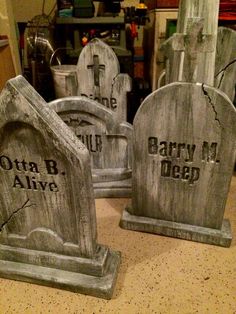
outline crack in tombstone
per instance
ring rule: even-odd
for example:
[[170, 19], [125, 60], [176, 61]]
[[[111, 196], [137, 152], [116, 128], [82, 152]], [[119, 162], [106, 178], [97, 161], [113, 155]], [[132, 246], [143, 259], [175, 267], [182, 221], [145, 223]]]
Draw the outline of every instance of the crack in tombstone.
[[[223, 72], [218, 85], [217, 88], [220, 89], [220, 87], [224, 78], [225, 74], [225, 71], [223, 71]], [[221, 73], [220, 71], [219, 75]]]
[[212, 108], [215, 114], [215, 119], [218, 123], [221, 128], [221, 124], [220, 121], [217, 116], [218, 114], [215, 108], [215, 106], [211, 99], [211, 98], [208, 93], [205, 89], [204, 87], [204, 83], [202, 83], [202, 88], [203, 94], [207, 97], [208, 101]]
[[30, 202], [29, 197], [24, 204], [19, 208], [13, 211], [11, 215], [9, 216], [7, 220], [0, 225], [0, 231], [1, 233], [5, 225], [9, 223], [13, 217], [14, 216], [21, 210], [26, 208], [29, 207], [36, 205], [34, 204], [28, 204], [29, 200]]
[[229, 67], [236, 62], [236, 59], [235, 59], [230, 62], [222, 69], [215, 75], [215, 77], [216, 79], [218, 75], [219, 76], [222, 72], [222, 75], [220, 79], [220, 81], [218, 85], [218, 89], [219, 89], [222, 83], [223, 79], [225, 75], [225, 73], [228, 68]]
[[114, 77], [113, 77], [111, 85], [111, 91], [110, 96], [111, 98], [113, 94], [114, 86], [115, 82], [120, 73], [119, 73]]
[[224, 68], [219, 71], [215, 76], [216, 77], [222, 72], [226, 70], [227, 70], [228, 67], [232, 65], [232, 64], [236, 62], [236, 59], [233, 60], [227, 64]]

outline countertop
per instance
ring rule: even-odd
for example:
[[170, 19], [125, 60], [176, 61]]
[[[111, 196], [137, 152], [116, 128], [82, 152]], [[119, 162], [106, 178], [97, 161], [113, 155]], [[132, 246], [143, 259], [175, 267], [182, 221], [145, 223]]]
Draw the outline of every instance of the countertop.
[[166, 313], [170, 314], [183, 313], [214, 313], [231, 314], [236, 313], [236, 173], [232, 179], [230, 191], [226, 206], [225, 217], [230, 218], [234, 238], [230, 248], [225, 248], [155, 235], [124, 230], [119, 227], [119, 221], [123, 208], [131, 201], [127, 199], [100, 199], [96, 200], [98, 232], [98, 242], [109, 246], [115, 250], [122, 251], [122, 261], [113, 299], [109, 301], [93, 297], [17, 281], [0, 279], [0, 313], [35, 313], [103, 313], [117, 313], [133, 314]]

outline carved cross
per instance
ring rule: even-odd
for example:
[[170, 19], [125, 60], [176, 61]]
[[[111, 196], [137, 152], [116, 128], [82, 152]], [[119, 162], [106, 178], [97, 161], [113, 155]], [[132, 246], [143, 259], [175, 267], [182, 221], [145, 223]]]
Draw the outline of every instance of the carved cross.
[[99, 56], [94, 54], [93, 59], [94, 64], [90, 65], [87, 66], [88, 69], [92, 69], [94, 74], [94, 85], [96, 86], [100, 86], [99, 82], [99, 78], [100, 70], [105, 70], [105, 65], [101, 64], [100, 66], [99, 61]]
[[[198, 59], [199, 53], [210, 53], [214, 51], [215, 47], [214, 35], [209, 35], [203, 34], [204, 18], [195, 17], [197, 18], [188, 18], [186, 34], [178, 33], [175, 34], [168, 40], [162, 45], [162, 49], [167, 57], [169, 59], [174, 58], [174, 53], [179, 53], [184, 52], [184, 68], [185, 76], [189, 82], [194, 81], [194, 74], [198, 65]], [[180, 66], [180, 64], [177, 65]]]
[[214, 51], [215, 47], [214, 47], [212, 39], [213, 35], [203, 35], [204, 18], [189, 18], [188, 21], [186, 34], [181, 34], [177, 33], [174, 35], [173, 46], [173, 50], [178, 51], [185, 51], [187, 54], [192, 55], [195, 57], [196, 54], [200, 52], [210, 52]]

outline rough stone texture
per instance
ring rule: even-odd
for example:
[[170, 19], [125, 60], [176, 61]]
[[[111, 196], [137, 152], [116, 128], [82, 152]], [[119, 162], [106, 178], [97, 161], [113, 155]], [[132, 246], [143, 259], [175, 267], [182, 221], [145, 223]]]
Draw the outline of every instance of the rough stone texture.
[[221, 90], [226, 93], [233, 103], [235, 95], [236, 73], [236, 31], [229, 28], [221, 27], [218, 29], [217, 48], [216, 53], [215, 76], [215, 87]]
[[166, 84], [177, 81], [190, 82], [203, 82], [209, 85], [213, 86], [214, 84], [216, 44], [217, 38], [218, 17], [219, 5], [219, 0], [181, 0], [179, 6], [178, 20], [177, 27], [177, 32], [162, 45], [162, 50], [167, 58], [166, 69]]
[[117, 57], [111, 47], [110, 47], [99, 39], [95, 38], [88, 43], [83, 49], [79, 57], [77, 68], [78, 90], [78, 95], [86, 96], [99, 102], [104, 106], [112, 110], [115, 118], [117, 122], [122, 122], [127, 120], [127, 92], [131, 91], [131, 80], [128, 74], [120, 74], [120, 69]]
[[131, 182], [132, 134], [133, 130], [132, 125], [126, 122], [121, 123], [117, 123], [112, 111], [97, 102], [87, 98], [78, 96], [59, 99], [49, 103], [49, 107], [56, 111], [57, 113], [89, 150], [91, 158], [92, 173], [95, 195], [97, 197], [124, 197], [131, 196]]
[[[221, 230], [222, 226], [225, 204], [235, 160], [236, 110], [225, 94], [211, 87], [202, 84], [180, 83], [173, 83], [158, 90], [147, 97], [141, 106], [134, 120], [134, 136], [133, 187], [132, 206], [128, 211], [130, 215], [134, 216], [133, 224], [136, 216], [152, 218], [159, 221], [158, 224], [162, 224], [161, 220], [186, 225], [181, 232], [177, 231], [175, 225], [170, 228], [165, 228], [166, 222], [162, 225], [161, 234], [176, 236], [177, 232], [179, 237], [190, 240], [192, 236], [188, 230], [190, 225], [194, 232], [194, 240], [209, 243], [213, 243], [214, 232], [208, 235], [204, 232], [204, 237], [200, 227]], [[227, 239], [225, 239], [225, 232], [221, 231], [221, 237], [225, 240], [218, 240], [219, 234], [214, 238], [214, 244], [228, 243], [230, 230], [227, 230]], [[129, 228], [130, 221], [124, 215], [121, 222], [122, 227]], [[142, 225], [143, 231], [148, 231], [144, 221]], [[156, 228], [150, 226], [150, 233]], [[140, 220], [136, 220], [136, 224], [140, 224]], [[155, 232], [159, 232], [157, 227]]]
[[1, 149], [0, 160], [0, 273], [2, 277], [22, 280], [64, 288], [101, 297], [111, 298], [120, 258], [118, 253], [112, 252], [106, 247], [98, 245], [96, 241], [97, 236], [95, 207], [89, 154], [86, 148], [69, 129], [53, 110], [50, 110], [45, 102], [27, 82], [24, 78], [20, 76], [8, 82], [0, 97], [0, 145]]

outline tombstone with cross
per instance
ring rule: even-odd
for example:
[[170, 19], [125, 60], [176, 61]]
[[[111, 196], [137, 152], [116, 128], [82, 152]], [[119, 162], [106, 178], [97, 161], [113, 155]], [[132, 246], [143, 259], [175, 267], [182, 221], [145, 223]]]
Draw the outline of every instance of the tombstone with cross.
[[91, 69], [93, 73], [94, 79], [94, 86], [99, 87], [100, 85], [99, 79], [100, 75], [100, 70], [105, 70], [105, 65], [103, 64], [99, 64], [99, 57], [98, 55], [94, 55], [93, 58], [93, 64], [91, 65], [87, 65], [87, 69]]
[[180, 0], [177, 28], [177, 32], [162, 45], [162, 49], [167, 59], [166, 68], [166, 83], [178, 81], [193, 82], [202, 82], [214, 86], [216, 44], [217, 38], [219, 0], [199, 0], [195, 1], [189, 0]]
[[111, 47], [110, 47], [99, 39], [95, 38], [88, 43], [83, 49], [79, 57], [77, 67], [78, 89], [78, 95], [84, 96], [97, 101], [107, 108], [111, 110], [117, 122], [127, 121], [127, 92], [131, 91], [131, 80], [128, 74], [121, 74], [118, 59]]

